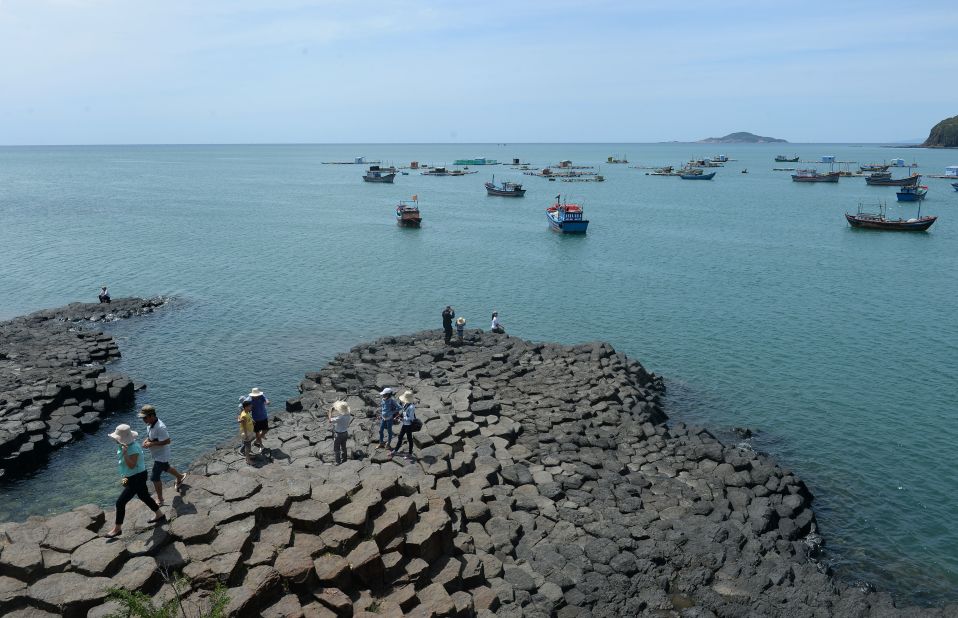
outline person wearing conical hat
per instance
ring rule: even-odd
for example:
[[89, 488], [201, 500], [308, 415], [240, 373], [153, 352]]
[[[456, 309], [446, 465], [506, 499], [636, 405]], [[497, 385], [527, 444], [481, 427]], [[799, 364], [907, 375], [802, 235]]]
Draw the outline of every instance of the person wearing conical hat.
[[147, 484], [147, 475], [145, 457], [142, 447], [136, 440], [138, 432], [132, 430], [128, 424], [121, 424], [108, 436], [116, 442], [117, 446], [118, 469], [123, 489], [116, 503], [115, 526], [104, 536], [111, 538], [119, 536], [122, 532], [122, 526], [124, 522], [126, 505], [135, 496], [144, 502], [155, 515], [147, 522], [157, 524], [166, 521], [166, 516], [160, 511], [160, 507], [151, 496]]
[[339, 400], [334, 402], [328, 411], [328, 417], [334, 433], [333, 446], [336, 466], [348, 460], [347, 444], [348, 434], [348, 427], [353, 419], [349, 405], [345, 401]]
[[389, 454], [390, 459], [400, 450], [404, 437], [408, 438], [408, 454], [405, 458], [408, 460], [412, 460], [413, 438], [413, 424], [416, 420], [414, 399], [414, 395], [411, 391], [407, 390], [398, 397], [402, 405], [401, 414], [401, 421], [402, 425], [395, 446]]

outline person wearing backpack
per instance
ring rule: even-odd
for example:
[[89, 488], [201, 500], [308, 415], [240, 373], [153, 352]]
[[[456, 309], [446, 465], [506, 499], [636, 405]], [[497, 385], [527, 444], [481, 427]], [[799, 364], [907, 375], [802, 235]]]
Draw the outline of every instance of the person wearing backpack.
[[407, 461], [411, 461], [413, 457], [412, 453], [413, 447], [413, 433], [422, 427], [422, 423], [416, 416], [415, 412], [414, 395], [411, 391], [407, 390], [399, 396], [399, 401], [403, 404], [400, 412], [402, 425], [395, 447], [389, 452], [389, 458], [392, 458], [399, 450], [405, 436], [408, 440], [408, 455], [404, 457]]

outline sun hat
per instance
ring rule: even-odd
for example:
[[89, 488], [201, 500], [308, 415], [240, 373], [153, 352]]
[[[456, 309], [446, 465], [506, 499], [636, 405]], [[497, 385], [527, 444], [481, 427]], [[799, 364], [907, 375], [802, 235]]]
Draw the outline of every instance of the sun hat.
[[347, 402], [341, 400], [333, 402], [332, 406], [333, 410], [341, 414], [345, 413], [347, 414], [351, 412], [351, 410]]
[[121, 424], [116, 427], [114, 432], [108, 435], [113, 439], [122, 444], [128, 445], [135, 441], [138, 436], [138, 432], [132, 430], [128, 424]]
[[459, 325], [463, 325], [467, 322], [466, 321], [464, 317], [460, 317], [456, 320], [456, 324]]
[[150, 404], [145, 404], [147, 405], [142, 406], [138, 414], [138, 418], [144, 418], [148, 416], [156, 416], [156, 410], [154, 406]]
[[263, 392], [257, 387], [253, 387], [251, 391], [248, 396], [251, 397], [256, 397], [263, 396]]
[[392, 395], [394, 392], [392, 388], [388, 387], [386, 387], [380, 392], [380, 396], [386, 397], [384, 396]]
[[414, 399], [414, 395], [412, 391], [406, 390], [398, 397], [399, 401], [405, 404], [411, 403]]

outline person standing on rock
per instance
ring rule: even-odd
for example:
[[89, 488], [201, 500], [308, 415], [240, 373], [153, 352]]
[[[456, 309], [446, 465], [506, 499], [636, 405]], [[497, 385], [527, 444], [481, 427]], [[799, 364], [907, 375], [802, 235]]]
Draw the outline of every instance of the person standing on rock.
[[252, 403], [251, 399], [244, 397], [240, 397], [240, 413], [237, 419], [239, 426], [241, 439], [243, 444], [242, 451], [247, 464], [253, 465], [252, 452], [252, 446], [255, 435], [254, 422], [252, 418]]
[[461, 344], [463, 341], [464, 332], [464, 328], [466, 321], [464, 317], [459, 317], [456, 321], [456, 327], [458, 342]]
[[500, 334], [504, 334], [505, 332], [504, 328], [501, 324], [498, 317], [498, 312], [494, 311], [492, 314], [490, 330], [494, 333]]
[[269, 429], [267, 407], [270, 402], [263, 392], [257, 387], [253, 387], [247, 397], [252, 403], [252, 416], [254, 424], [254, 429], [256, 436], [255, 445], [263, 450], [263, 441]]
[[397, 440], [396, 444], [389, 454], [390, 459], [400, 450], [404, 437], [408, 438], [408, 451], [407, 460], [412, 460], [413, 440], [413, 425], [416, 421], [414, 398], [414, 394], [408, 390], [399, 395], [399, 400], [402, 404], [401, 415], [401, 421], [402, 425]]
[[452, 329], [453, 319], [455, 316], [455, 312], [451, 306], [446, 306], [442, 313], [443, 326], [445, 343], [448, 345], [451, 341], [453, 331]]
[[111, 303], [111, 298], [106, 285], [104, 284], [101, 289], [98, 295], [99, 302], [102, 304], [106, 303], [107, 304]]
[[[394, 390], [386, 386], [381, 392], [380, 415], [379, 443], [378, 448], [388, 448], [392, 441], [393, 437], [393, 426], [394, 419], [401, 408], [397, 401], [393, 398]], [[388, 441], [384, 443], [383, 436], [386, 430], [388, 434]]]
[[122, 532], [122, 527], [125, 517], [126, 504], [136, 495], [154, 513], [154, 517], [148, 520], [149, 523], [160, 523], [166, 521], [166, 516], [160, 512], [160, 507], [150, 495], [147, 485], [147, 476], [144, 452], [136, 440], [138, 433], [134, 431], [126, 424], [121, 424], [108, 436], [117, 442], [118, 469], [123, 489], [116, 502], [116, 509], [115, 526], [104, 536], [111, 538], [119, 536]]
[[349, 405], [344, 401], [340, 400], [333, 403], [328, 412], [328, 417], [333, 429], [334, 437], [333, 444], [335, 463], [338, 465], [347, 461], [348, 457], [347, 449], [348, 429], [349, 425], [353, 419]]
[[155, 489], [158, 504], [164, 505], [162, 473], [167, 472], [176, 478], [174, 489], [179, 489], [186, 475], [179, 472], [170, 464], [171, 452], [171, 439], [164, 423], [158, 419], [154, 405], [147, 404], [142, 407], [138, 416], [148, 425], [148, 437], [143, 443], [144, 448], [149, 449], [154, 462], [150, 477]]

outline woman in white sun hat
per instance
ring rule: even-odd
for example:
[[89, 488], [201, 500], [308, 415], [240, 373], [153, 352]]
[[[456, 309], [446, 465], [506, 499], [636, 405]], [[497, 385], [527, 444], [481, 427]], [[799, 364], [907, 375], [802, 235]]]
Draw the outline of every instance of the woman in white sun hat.
[[166, 516], [160, 512], [160, 507], [150, 495], [147, 485], [147, 475], [145, 457], [142, 447], [137, 441], [138, 433], [132, 430], [128, 424], [122, 424], [117, 426], [114, 432], [109, 435], [117, 444], [118, 469], [123, 489], [116, 503], [116, 513], [115, 524], [112, 530], [105, 535], [108, 539], [121, 535], [125, 514], [126, 504], [135, 496], [145, 503], [154, 513], [154, 518], [148, 519], [149, 523], [161, 523], [166, 520]]
[[328, 412], [328, 417], [333, 429], [334, 435], [334, 439], [333, 443], [335, 463], [338, 465], [347, 461], [348, 457], [347, 446], [348, 432], [348, 428], [353, 418], [349, 406], [345, 401], [339, 400], [332, 404]]

